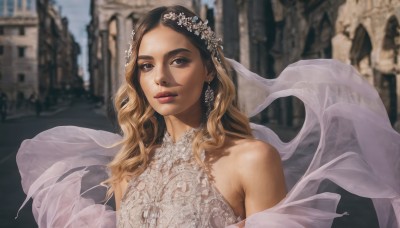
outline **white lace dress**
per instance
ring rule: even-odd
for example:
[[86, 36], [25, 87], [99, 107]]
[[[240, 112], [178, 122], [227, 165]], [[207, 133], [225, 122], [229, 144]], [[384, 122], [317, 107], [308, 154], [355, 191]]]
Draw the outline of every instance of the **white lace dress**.
[[231, 207], [210, 181], [208, 176], [198, 164], [195, 159], [192, 152], [192, 138], [194, 130], [190, 130], [178, 141], [174, 143], [168, 133], [165, 134], [161, 147], [156, 149], [155, 153], [149, 166], [141, 175], [131, 180], [127, 190], [122, 200], [121, 207], [117, 219], [117, 227], [123, 228], [138, 227], [148, 228], [155, 227], [183, 227], [187, 228], [210, 227], [224, 227], [239, 222], [241, 219], [235, 215]]

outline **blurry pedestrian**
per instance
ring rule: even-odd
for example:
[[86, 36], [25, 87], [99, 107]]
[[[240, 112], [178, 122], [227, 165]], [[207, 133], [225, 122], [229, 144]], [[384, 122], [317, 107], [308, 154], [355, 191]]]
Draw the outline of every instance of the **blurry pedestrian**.
[[25, 96], [23, 92], [19, 91], [18, 90], [17, 97], [16, 108], [19, 109], [20, 109], [24, 102], [25, 98]]
[[36, 116], [40, 116], [40, 114], [42, 111], [42, 106], [41, 102], [39, 98], [36, 94], [37, 93], [33, 93], [33, 95], [32, 93], [29, 99], [30, 104], [31, 103], [35, 110]]
[[8, 98], [6, 94], [2, 91], [0, 91], [0, 111], [1, 121], [4, 122], [6, 118], [7, 114], [8, 100]]

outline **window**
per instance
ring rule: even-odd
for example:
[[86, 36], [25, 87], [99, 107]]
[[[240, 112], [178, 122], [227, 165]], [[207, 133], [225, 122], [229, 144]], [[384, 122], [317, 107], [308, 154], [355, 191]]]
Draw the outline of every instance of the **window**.
[[18, 47], [18, 56], [21, 58], [25, 57], [25, 47]]
[[0, 35], [4, 35], [4, 27], [2, 26], [0, 26]]
[[8, 12], [7, 16], [12, 16], [14, 11], [14, 0], [7, 0], [7, 14]]
[[0, 17], [2, 16], [6, 16], [4, 14], [4, 2], [2, 1], [0, 1]]
[[24, 36], [25, 34], [25, 27], [21, 26], [19, 28], [19, 34], [20, 36]]
[[18, 82], [23, 83], [25, 80], [25, 74], [18, 74]]
[[0, 56], [4, 54], [4, 46], [2, 45], [0, 45]]
[[27, 10], [30, 11], [34, 9], [33, 6], [33, 4], [36, 4], [32, 2], [34, 0], [27, 0], [26, 5], [27, 3]]

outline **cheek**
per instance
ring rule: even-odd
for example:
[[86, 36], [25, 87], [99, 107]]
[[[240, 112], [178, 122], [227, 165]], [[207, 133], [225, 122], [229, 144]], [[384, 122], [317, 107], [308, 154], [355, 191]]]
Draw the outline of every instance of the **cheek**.
[[[190, 98], [191, 101], [199, 99], [201, 96], [202, 91], [204, 83], [204, 81], [199, 79], [200, 78], [193, 79], [195, 78], [189, 78], [185, 80], [186, 81], [181, 83], [185, 85], [187, 85], [183, 87], [183, 92], [185, 95], [185, 97]], [[200, 75], [196, 75], [199, 77], [200, 77]]]
[[192, 95], [199, 98], [201, 95], [203, 88], [204, 82], [202, 81], [197, 81], [192, 84], [192, 86], [188, 89], [190, 89], [190, 93], [194, 94]]
[[151, 93], [151, 88], [148, 80], [145, 79], [141, 77], [139, 77], [139, 85], [147, 99], [148, 101], [149, 99], [149, 97]]
[[177, 80], [178, 84], [185, 85], [185, 90], [194, 95], [197, 94], [197, 95], [201, 93], [205, 80], [206, 76], [204, 71], [199, 68], [195, 68], [185, 73], [185, 77], [181, 77], [180, 80]]
[[185, 95], [187, 98], [187, 103], [191, 105], [198, 102], [202, 103], [202, 96], [203, 86], [203, 82], [198, 82], [197, 80], [196, 84], [194, 84], [190, 87], [188, 87], [186, 93], [185, 91]]

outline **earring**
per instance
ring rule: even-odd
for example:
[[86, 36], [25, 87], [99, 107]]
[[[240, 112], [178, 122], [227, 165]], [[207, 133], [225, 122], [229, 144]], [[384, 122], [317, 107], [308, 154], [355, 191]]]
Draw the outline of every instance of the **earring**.
[[209, 115], [213, 107], [214, 101], [214, 92], [211, 87], [210, 84], [211, 81], [209, 81], [208, 84], [208, 86], [205, 92], [205, 105], [207, 106], [206, 117], [208, 118]]

